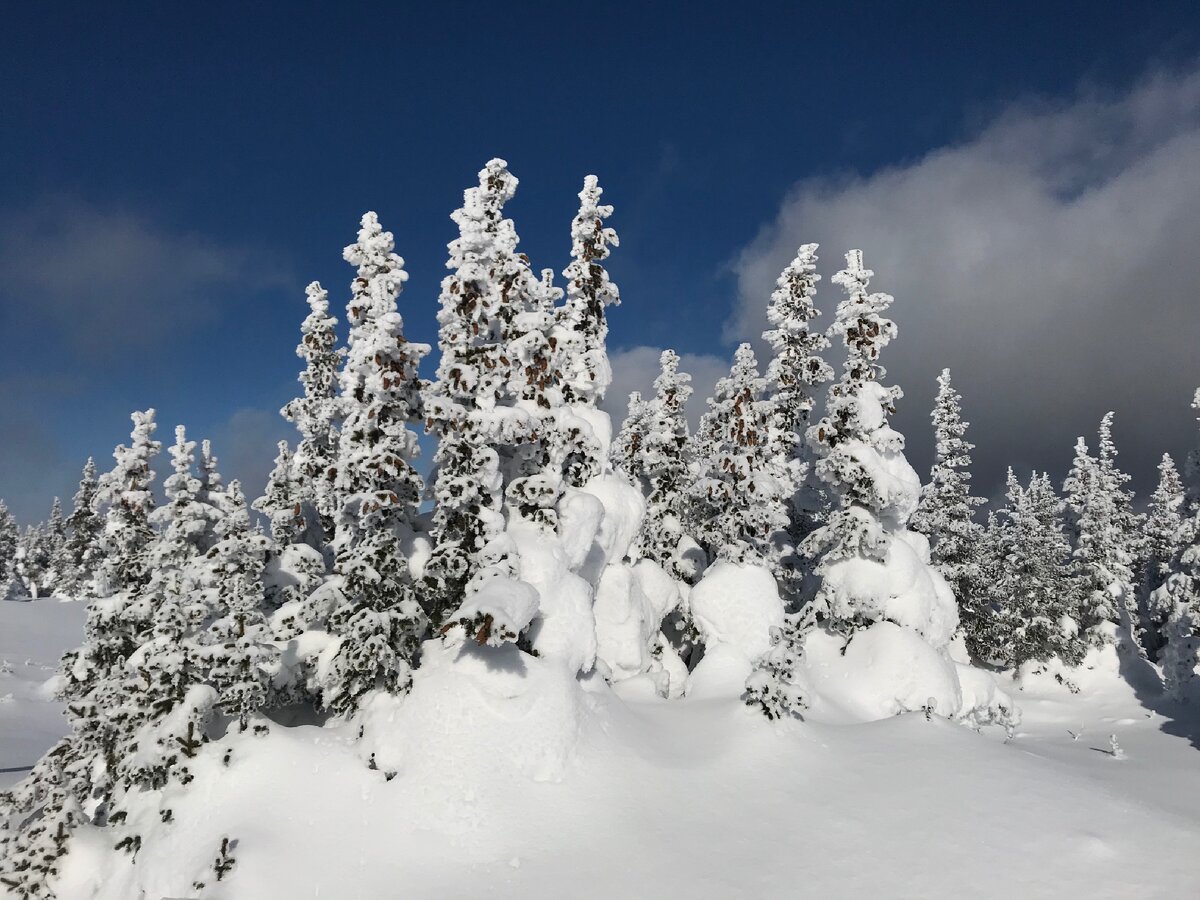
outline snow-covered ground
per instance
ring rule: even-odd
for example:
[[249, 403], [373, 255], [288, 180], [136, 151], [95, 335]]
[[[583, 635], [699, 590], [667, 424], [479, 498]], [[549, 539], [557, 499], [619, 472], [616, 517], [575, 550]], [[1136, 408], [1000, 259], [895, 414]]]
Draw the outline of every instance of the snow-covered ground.
[[[1103, 671], [1081, 680], [1079, 695], [1048, 681], [1013, 693], [1025, 715], [1014, 740], [995, 727], [981, 733], [920, 712], [868, 724], [768, 723], [765, 717], [709, 686], [702, 698], [664, 701], [640, 678], [612, 690], [596, 679], [566, 688], [551, 662], [468, 645], [427, 661], [409, 698], [381, 703], [367, 716], [367, 737], [357, 743], [346, 730], [275, 726], [268, 736], [237, 738], [228, 768], [212, 753], [192, 790], [178, 789], [173, 825], [150, 830], [136, 863], [146, 896], [259, 900], [487, 897], [834, 897], [1175, 898], [1200, 895], [1195, 853], [1200, 834], [1200, 716], [1163, 706], [1147, 665], [1125, 678]], [[0, 770], [31, 764], [63, 728], [45, 685], [59, 652], [81, 638], [82, 605], [39, 602], [0, 604]], [[107, 834], [83, 834], [72, 844], [59, 896], [131, 900], [129, 871], [97, 872]], [[227, 879], [196, 893], [224, 835], [235, 839], [236, 867]], [[11, 784], [21, 773], [3, 773], [0, 786]]]

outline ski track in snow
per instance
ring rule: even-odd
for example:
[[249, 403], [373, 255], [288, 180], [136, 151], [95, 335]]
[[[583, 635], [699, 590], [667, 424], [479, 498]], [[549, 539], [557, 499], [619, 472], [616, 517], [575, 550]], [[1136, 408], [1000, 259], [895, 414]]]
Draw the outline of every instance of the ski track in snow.
[[[508, 757], [505, 734], [553, 720], [538, 711], [548, 700], [537, 692], [531, 705], [505, 706], [537, 672], [514, 672], [499, 696], [441, 697], [434, 709], [466, 734], [480, 722], [493, 745], [484, 749], [450, 735], [431, 759], [385, 728], [375, 738], [395, 745], [398, 775], [389, 781], [363, 764], [363, 750], [343, 730], [275, 727], [266, 738], [238, 738], [235, 764], [176, 799], [177, 824], [152, 835], [137, 860], [141, 878], [167, 896], [193, 896], [178, 886], [198, 876], [224, 833], [238, 838], [237, 866], [229, 880], [204, 894], [222, 900], [565, 897], [872, 897], [1171, 898], [1193, 895], [1200, 814], [1200, 716], [1163, 706], [1143, 667], [1132, 680], [1097, 672], [1076, 696], [1051, 683], [1010, 690], [1025, 714], [1014, 741], [995, 728], [980, 732], [917, 713], [858, 726], [803, 723], [774, 726], [730, 696], [664, 701], [637, 678], [613, 691], [594, 681], [555, 703], [573, 704], [575, 733], [563, 766]], [[31, 765], [65, 725], [47, 683], [59, 654], [82, 637], [84, 605], [43, 601], [0, 604], [0, 770]], [[97, 885], [87, 862], [101, 858], [102, 836], [92, 833], [73, 844], [60, 897], [128, 900], [121, 870]], [[388, 722], [419, 730], [424, 719], [400, 702]], [[17, 782], [22, 772], [0, 771], [0, 789]], [[1110, 753], [1110, 735], [1116, 736], [1125, 759]]]

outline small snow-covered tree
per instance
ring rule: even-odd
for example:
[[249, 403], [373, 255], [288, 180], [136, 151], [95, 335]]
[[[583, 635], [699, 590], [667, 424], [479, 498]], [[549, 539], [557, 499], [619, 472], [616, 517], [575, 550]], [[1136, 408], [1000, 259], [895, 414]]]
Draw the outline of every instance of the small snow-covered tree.
[[1083, 584], [1063, 528], [1062, 503], [1046, 474], [1032, 473], [1028, 488], [1021, 488], [1010, 467], [1008, 474], [1005, 506], [991, 519], [983, 545], [989, 551], [983, 564], [987, 575], [987, 604], [981, 618], [973, 618], [965, 636], [972, 655], [988, 663], [1016, 668], [1032, 661], [1044, 663], [1057, 658], [1067, 665], [1078, 665], [1088, 646], [1078, 625], [1084, 598]]
[[612, 377], [605, 344], [608, 329], [605, 310], [620, 303], [619, 289], [610, 279], [603, 262], [610, 256], [610, 248], [620, 245], [615, 229], [604, 225], [614, 210], [612, 206], [600, 204], [601, 190], [596, 176], [588, 175], [579, 194], [580, 206], [571, 226], [572, 246], [572, 261], [563, 274], [567, 280], [566, 303], [559, 313], [559, 355], [564, 399], [569, 403], [582, 403], [594, 406], [603, 397]]
[[305, 491], [296, 475], [295, 458], [285, 440], [277, 443], [277, 454], [274, 467], [269, 475], [264, 495], [256, 499], [252, 505], [253, 509], [266, 515], [269, 519], [272, 538], [280, 547], [296, 543], [304, 537], [307, 525], [304, 513]]
[[689, 574], [678, 568], [677, 557], [681, 539], [685, 536], [684, 523], [688, 513], [688, 491], [691, 485], [691, 442], [685, 407], [693, 392], [690, 375], [679, 371], [679, 356], [668, 348], [660, 356], [660, 373], [654, 382], [655, 394], [645, 405], [641, 428], [644, 433], [629, 463], [643, 483], [647, 504], [635, 545], [637, 554], [655, 561], [677, 578], [688, 580]]
[[1124, 488], [1130, 478], [1116, 466], [1116, 449], [1111, 436], [1112, 412], [1102, 419], [1099, 431], [1099, 457], [1092, 457], [1083, 438], [1077, 441], [1075, 458], [1064, 485], [1076, 559], [1088, 584], [1088, 599], [1082, 625], [1092, 644], [1098, 646], [1113, 640], [1115, 628], [1124, 621], [1124, 627], [1132, 629], [1134, 610], [1132, 568], [1138, 518], [1132, 511], [1132, 495]]
[[383, 231], [374, 212], [363, 216], [357, 241], [346, 248], [343, 257], [358, 269], [348, 306], [349, 350], [339, 382], [344, 419], [340, 430], [334, 487], [338, 495], [334, 573], [340, 580], [340, 600], [330, 616], [328, 629], [339, 640], [323, 688], [323, 704], [339, 715], [354, 712], [364, 694], [377, 688], [400, 693], [408, 688], [412, 661], [427, 624], [401, 542], [411, 535], [424, 484], [412, 464], [418, 453], [417, 438], [410, 425], [422, 416], [422, 385], [417, 369], [429, 346], [408, 341], [396, 302], [407, 276], [390, 232]]
[[730, 374], [717, 383], [708, 411], [702, 417], [695, 441], [696, 477], [689, 489], [690, 524], [711, 562], [720, 559], [735, 563], [763, 564], [778, 576], [780, 565], [779, 550], [780, 536], [788, 524], [786, 503], [790, 493], [787, 473], [772, 436], [776, 405], [765, 395], [765, 379], [759, 374], [753, 348], [746, 342], [737, 349]]
[[1156, 659], [1164, 640], [1162, 630], [1171, 612], [1167, 607], [1158, 605], [1157, 601], [1165, 598], [1158, 590], [1170, 574], [1172, 561], [1178, 552], [1178, 542], [1183, 521], [1184, 492], [1181, 478], [1172, 457], [1165, 452], [1158, 467], [1159, 481], [1148, 505], [1141, 556], [1138, 566], [1138, 591], [1140, 618], [1140, 638], [1144, 647], [1152, 659]]
[[196, 498], [205, 508], [209, 518], [201, 546], [205, 552], [218, 541], [218, 532], [227, 508], [226, 491], [223, 480], [218, 468], [219, 461], [212, 451], [211, 442], [206, 439], [201, 442], [201, 452], [198, 464], [198, 477], [201, 485]]
[[[1197, 676], [1196, 668], [1200, 661], [1200, 447], [1189, 452], [1186, 469], [1187, 485], [1181, 512], [1182, 520], [1175, 539], [1176, 546], [1165, 582], [1153, 593], [1151, 602], [1154, 607], [1169, 610], [1166, 623], [1163, 628], [1164, 642], [1160, 657], [1165, 689], [1169, 697], [1184, 699]], [[1192, 407], [1200, 419], [1200, 389], [1193, 396]]]
[[17, 568], [17, 553], [20, 535], [16, 521], [9, 511], [3, 500], [0, 500], [0, 601], [7, 599], [19, 590], [19, 582]]
[[337, 448], [337, 426], [340, 410], [337, 394], [339, 368], [346, 352], [336, 346], [336, 318], [329, 314], [328, 292], [316, 281], [305, 289], [310, 312], [301, 325], [302, 339], [295, 352], [306, 364], [299, 378], [304, 390], [303, 396], [292, 400], [280, 410], [283, 416], [296, 425], [301, 437], [291, 461], [289, 474], [294, 484], [289, 493], [299, 492], [302, 507], [308, 506], [315, 514], [319, 537], [327, 544], [334, 535], [336, 507], [334, 485]]
[[206, 555], [216, 598], [214, 614], [216, 618], [208, 632], [208, 645], [205, 649], [209, 680], [215, 690], [214, 698], [219, 709], [236, 723], [240, 731], [246, 731], [252, 719], [266, 704], [270, 679], [268, 669], [276, 652], [269, 642], [271, 637], [263, 617], [264, 597], [262, 575], [270, 542], [251, 527], [246, 502], [238, 481], [232, 480], [227, 493], [228, 511], [222, 520], [219, 541]]
[[59, 565], [62, 573], [62, 590], [65, 595], [74, 597], [90, 590], [99, 562], [99, 542], [104, 526], [104, 521], [95, 508], [99, 487], [94, 460], [90, 456], [84, 467], [78, 489], [73, 500], [73, 508], [65, 523], [67, 533], [63, 544], [62, 561]]
[[964, 439], [968, 425], [961, 419], [961, 395], [952, 387], [949, 369], [944, 369], [938, 378], [938, 391], [932, 415], [935, 433], [935, 458], [929, 482], [922, 489], [920, 502], [910, 522], [910, 528], [927, 536], [931, 545], [931, 562], [953, 589], [959, 604], [961, 626], [968, 631], [973, 629], [972, 619], [980, 614], [978, 593], [982, 590], [978, 542], [980, 529], [974, 518], [974, 509], [985, 501], [970, 494], [970, 452], [975, 446]]
[[646, 435], [647, 402], [639, 391], [634, 391], [629, 394], [626, 417], [612, 443], [610, 458], [614, 468], [622, 473], [646, 495], [649, 491], [643, 448]]
[[154, 409], [132, 413], [133, 428], [129, 447], [120, 444], [114, 452], [116, 467], [101, 478], [98, 501], [106, 510], [105, 527], [100, 539], [101, 557], [98, 588], [101, 596], [111, 596], [123, 592], [133, 595], [147, 583], [150, 574], [149, 551], [155, 537], [151, 524], [154, 501], [151, 485], [154, 475], [151, 464], [161, 448], [161, 443], [152, 438], [156, 427]]

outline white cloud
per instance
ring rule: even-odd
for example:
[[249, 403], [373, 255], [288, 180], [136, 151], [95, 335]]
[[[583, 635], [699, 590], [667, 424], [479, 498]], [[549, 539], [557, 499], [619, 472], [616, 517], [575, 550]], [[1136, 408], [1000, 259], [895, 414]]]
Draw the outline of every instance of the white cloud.
[[787, 195], [776, 217], [737, 258], [738, 302], [724, 337], [758, 340], [774, 279], [802, 242], [821, 242], [823, 279], [817, 299], [826, 325], [840, 294], [828, 281], [848, 247], [862, 247], [878, 288], [898, 297], [893, 312], [901, 333], [883, 361], [908, 394], [898, 419], [918, 464], [927, 465], [930, 442], [927, 417], [937, 371], [949, 364], [965, 398], [985, 493], [1010, 462], [1062, 471], [1069, 462], [1074, 434], [1092, 433], [1105, 410], [1117, 410], [1117, 434], [1126, 465], [1148, 479], [1163, 449], [1178, 452], [1194, 443], [1195, 425], [1186, 408], [1200, 375], [1196, 354], [1200, 332], [1200, 72], [1156, 75], [1118, 96], [1083, 92], [1066, 104], [1016, 104], [967, 141], [867, 177], [816, 178], [802, 181]]

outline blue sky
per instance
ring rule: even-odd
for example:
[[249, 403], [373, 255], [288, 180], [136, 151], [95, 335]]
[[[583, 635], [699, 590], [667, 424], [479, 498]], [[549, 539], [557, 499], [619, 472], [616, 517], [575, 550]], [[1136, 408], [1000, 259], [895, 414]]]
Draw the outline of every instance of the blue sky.
[[[412, 338], [434, 342], [437, 288], [454, 228], [448, 217], [486, 159], [502, 155], [522, 182], [510, 209], [535, 267], [565, 267], [576, 194], [585, 173], [598, 173], [623, 241], [610, 266], [626, 302], [610, 318], [621, 392], [649, 377], [656, 348], [675, 346], [709, 385], [740, 338], [755, 338], [771, 278], [801, 240], [822, 240], [822, 309], [837, 302], [828, 282], [847, 244], [862, 244], [881, 288], [897, 294], [896, 378], [908, 394], [899, 418], [918, 468], [928, 467], [927, 411], [937, 370], [953, 364], [980, 447], [980, 488], [991, 491], [1008, 462], [1062, 473], [1076, 433], [1091, 432], [1106, 409], [1118, 408], [1117, 435], [1141, 484], [1164, 449], [1181, 454], [1193, 441], [1189, 385], [1200, 384], [1189, 312], [1200, 286], [1197, 265], [1182, 258], [1200, 232], [1195, 193], [1200, 8], [1193, 4], [517, 4], [75, 4], [7, 9], [0, 50], [0, 332], [8, 338], [0, 362], [0, 493], [24, 521], [42, 517], [53, 493], [68, 496], [87, 454], [105, 467], [133, 408], [158, 407], [163, 440], [181, 420], [195, 437], [212, 436], [230, 472], [253, 482], [268, 470], [274, 440], [289, 433], [273, 412], [295, 392], [294, 350], [308, 280], [319, 279], [341, 305], [352, 273], [339, 257], [364, 209], [377, 209], [412, 274], [401, 304]], [[1118, 335], [1136, 325], [1129, 367]], [[1098, 296], [1139, 266], [1120, 296]], [[1048, 322], [1072, 324], [1050, 345]]]

